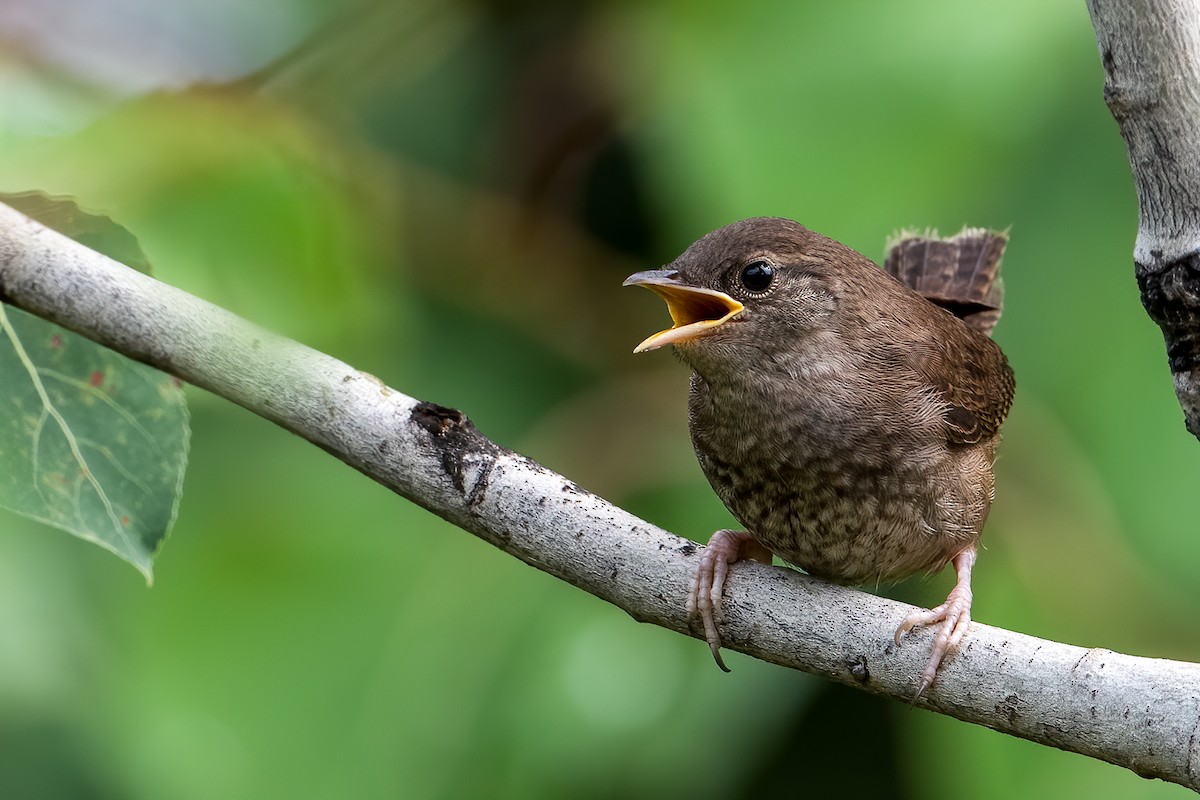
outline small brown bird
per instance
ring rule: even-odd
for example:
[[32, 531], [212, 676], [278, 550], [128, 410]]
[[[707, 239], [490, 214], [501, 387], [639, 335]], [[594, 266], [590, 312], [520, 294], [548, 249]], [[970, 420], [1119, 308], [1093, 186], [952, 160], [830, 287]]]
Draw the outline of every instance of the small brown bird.
[[770, 563], [772, 553], [816, 576], [847, 585], [893, 581], [954, 563], [958, 581], [943, 605], [909, 615], [897, 629], [896, 642], [913, 627], [941, 623], [917, 694], [932, 682], [945, 655], [959, 643], [969, 627], [972, 596], [969, 578], [993, 496], [993, 463], [1001, 426], [1013, 399], [1014, 379], [1003, 352], [988, 336], [1000, 312], [999, 266], [1005, 235], [969, 229], [950, 239], [905, 236], [890, 249], [885, 271], [854, 250], [785, 218], [754, 218], [736, 223], [702, 237], [665, 269], [636, 273], [624, 282], [656, 291], [666, 302], [675, 325], [642, 341], [635, 353], [670, 344], [693, 370], [689, 399], [690, 432], [699, 463], [718, 496], [748, 531], [717, 531], [703, 554], [688, 598], [688, 613], [701, 617], [712, 653], [723, 670], [717, 625], [728, 564], [747, 557]]

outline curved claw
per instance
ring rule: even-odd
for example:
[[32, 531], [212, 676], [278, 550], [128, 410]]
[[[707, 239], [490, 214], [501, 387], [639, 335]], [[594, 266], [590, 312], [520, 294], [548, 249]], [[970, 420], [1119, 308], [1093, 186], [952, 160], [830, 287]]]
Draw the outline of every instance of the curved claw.
[[915, 627], [941, 623], [940, 628], [933, 641], [929, 660], [921, 675], [920, 683], [914, 701], [931, 685], [943, 660], [949, 652], [957, 648], [968, 630], [971, 618], [970, 613], [973, 598], [970, 583], [971, 570], [974, 564], [976, 553], [974, 546], [954, 557], [953, 562], [957, 573], [957, 582], [944, 603], [930, 610], [915, 611], [907, 616], [898, 627], [894, 638], [897, 646], [905, 635]]
[[690, 585], [686, 606], [688, 617], [693, 619], [699, 616], [703, 624], [706, 640], [717, 666], [725, 672], [731, 671], [724, 662], [720, 652], [721, 640], [717, 624], [722, 621], [722, 595], [730, 564], [747, 557], [770, 563], [771, 553], [747, 531], [720, 530], [713, 534], [703, 551]]

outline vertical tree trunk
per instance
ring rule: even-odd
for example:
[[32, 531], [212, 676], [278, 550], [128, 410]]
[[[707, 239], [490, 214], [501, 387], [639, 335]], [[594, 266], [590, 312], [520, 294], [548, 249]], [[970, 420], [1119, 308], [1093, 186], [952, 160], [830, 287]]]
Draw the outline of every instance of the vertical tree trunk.
[[1135, 270], [1145, 309], [1163, 331], [1171, 371], [1188, 430], [1200, 438], [1200, 0], [1087, 0], [1106, 76], [1104, 97], [1126, 143], [1139, 204], [1139, 225], [1134, 251]]

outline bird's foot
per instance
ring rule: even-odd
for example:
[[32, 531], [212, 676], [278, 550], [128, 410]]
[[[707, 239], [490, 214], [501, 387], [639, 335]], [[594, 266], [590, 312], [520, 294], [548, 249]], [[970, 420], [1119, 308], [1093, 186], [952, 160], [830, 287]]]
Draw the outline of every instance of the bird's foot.
[[730, 671], [723, 661], [720, 652], [721, 640], [717, 625], [722, 619], [722, 596], [729, 565], [739, 560], [749, 558], [770, 564], [773, 554], [752, 535], [745, 531], [718, 530], [710, 539], [703, 551], [690, 585], [686, 608], [689, 620], [699, 616], [704, 626], [705, 636], [717, 665], [725, 672]]
[[902, 637], [915, 627], [942, 623], [934, 639], [930, 658], [921, 676], [921, 681], [914, 699], [918, 698], [932, 683], [945, 656], [959, 645], [970, 625], [970, 612], [972, 604], [972, 592], [970, 582], [971, 570], [975, 562], [976, 552], [973, 546], [958, 555], [952, 560], [957, 574], [957, 582], [944, 603], [930, 610], [915, 611], [907, 616], [896, 631], [895, 641], [898, 645]]

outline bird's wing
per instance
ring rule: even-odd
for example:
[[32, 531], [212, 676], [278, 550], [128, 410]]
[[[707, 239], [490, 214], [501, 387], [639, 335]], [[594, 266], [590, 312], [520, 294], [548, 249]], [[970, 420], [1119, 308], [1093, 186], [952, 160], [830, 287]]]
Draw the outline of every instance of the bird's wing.
[[954, 335], [943, 335], [935, 347], [927, 349], [917, 365], [918, 371], [946, 404], [943, 417], [947, 439], [952, 444], [974, 444], [997, 434], [1010, 408], [1015, 390], [1013, 374], [1002, 351], [992, 340], [974, 331], [966, 330], [966, 326]]

